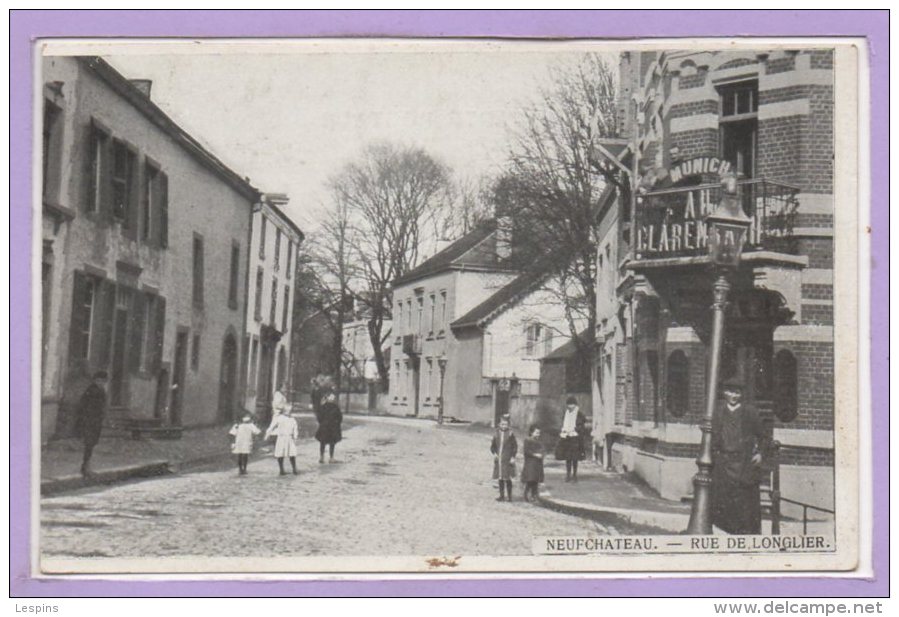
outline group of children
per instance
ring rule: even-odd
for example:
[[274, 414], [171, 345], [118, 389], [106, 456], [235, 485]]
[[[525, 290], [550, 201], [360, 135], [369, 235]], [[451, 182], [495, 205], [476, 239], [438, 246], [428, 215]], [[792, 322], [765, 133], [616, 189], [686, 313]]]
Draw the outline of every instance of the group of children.
[[[490, 450], [494, 457], [493, 479], [498, 480], [500, 494], [496, 501], [512, 501], [512, 483], [516, 474], [515, 461], [518, 450], [517, 440], [511, 429], [508, 415], [502, 417], [491, 443]], [[521, 480], [524, 485], [524, 501], [536, 501], [538, 497], [538, 484], [544, 481], [544, 471], [543, 462], [545, 450], [540, 440], [540, 428], [536, 425], [531, 425], [528, 436], [525, 440], [523, 449], [524, 463], [521, 476]]]

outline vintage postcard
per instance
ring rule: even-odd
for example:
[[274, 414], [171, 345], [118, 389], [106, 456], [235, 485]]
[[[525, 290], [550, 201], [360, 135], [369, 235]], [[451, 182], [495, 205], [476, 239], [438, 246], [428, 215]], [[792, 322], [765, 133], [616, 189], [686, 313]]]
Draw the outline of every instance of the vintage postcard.
[[868, 449], [866, 334], [866, 220], [867, 50], [862, 39], [743, 39], [589, 41], [410, 40], [50, 40], [36, 40], [33, 278], [35, 282], [33, 456], [35, 576], [179, 574], [326, 574], [659, 573], [862, 573], [870, 570], [869, 490], [859, 452]]

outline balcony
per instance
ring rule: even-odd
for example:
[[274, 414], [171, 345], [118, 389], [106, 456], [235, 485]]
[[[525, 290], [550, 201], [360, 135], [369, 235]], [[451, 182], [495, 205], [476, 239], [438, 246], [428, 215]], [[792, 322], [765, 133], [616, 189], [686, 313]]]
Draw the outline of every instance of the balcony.
[[421, 337], [418, 335], [406, 335], [402, 337], [402, 350], [404, 354], [411, 356], [416, 356], [421, 355], [422, 348], [421, 347]]
[[[650, 192], [639, 198], [635, 215], [635, 257], [638, 261], [687, 257], [700, 257], [708, 254], [708, 238], [705, 218], [717, 205], [721, 197], [721, 184], [705, 184], [696, 186], [674, 188]], [[744, 213], [752, 220], [743, 254], [755, 251], [766, 251], [796, 255], [798, 251], [793, 232], [798, 206], [798, 188], [761, 179], [739, 182]]]

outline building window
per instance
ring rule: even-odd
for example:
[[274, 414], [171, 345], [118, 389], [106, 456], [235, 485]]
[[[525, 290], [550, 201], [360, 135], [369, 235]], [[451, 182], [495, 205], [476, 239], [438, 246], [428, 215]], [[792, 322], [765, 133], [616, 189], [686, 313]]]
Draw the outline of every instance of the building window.
[[426, 361], [427, 367], [425, 386], [425, 399], [424, 399], [426, 403], [430, 402], [431, 398], [432, 389], [433, 373], [433, 360], [428, 357]]
[[252, 394], [255, 394], [256, 389], [255, 386], [257, 379], [258, 344], [258, 338], [253, 337], [252, 341], [250, 361], [250, 373], [248, 386]]
[[682, 350], [675, 350], [667, 358], [667, 394], [666, 401], [667, 413], [676, 418], [681, 418], [687, 413], [689, 406], [689, 359]]
[[202, 236], [195, 233], [193, 239], [193, 307], [202, 309], [204, 301], [204, 241]]
[[720, 101], [719, 122], [720, 155], [722, 159], [730, 162], [740, 178], [753, 178], [755, 174], [757, 136], [758, 128], [758, 82], [754, 80], [723, 86], [718, 89]]
[[274, 270], [278, 271], [280, 267], [280, 256], [281, 234], [281, 229], [276, 227], [276, 231], [274, 253]]
[[282, 332], [287, 332], [287, 329], [289, 313], [290, 287], [287, 285], [285, 285], [283, 291], [282, 319]]
[[797, 361], [794, 355], [786, 349], [780, 351], [775, 355], [773, 363], [773, 412], [781, 422], [787, 423], [792, 421], [798, 416], [798, 380]]
[[403, 304], [400, 300], [397, 304], [397, 311], [395, 320], [396, 326], [396, 331], [397, 337], [402, 336], [403, 316]]
[[240, 244], [233, 241], [231, 251], [228, 302], [229, 309], [238, 309], [239, 276], [240, 268]]
[[277, 305], [277, 278], [272, 277], [271, 286], [270, 309], [269, 323], [273, 328], [276, 323], [275, 321]]
[[120, 140], [113, 140], [113, 147], [112, 174], [111, 180], [112, 184], [112, 214], [115, 219], [121, 221], [127, 229], [132, 223], [131, 210], [133, 187], [133, 181], [135, 166], [135, 154], [129, 148], [126, 143]]
[[406, 301], [407, 321], [407, 333], [412, 333], [412, 303], [411, 298]]
[[92, 327], [97, 298], [98, 282], [95, 278], [76, 271], [74, 275], [74, 282], [72, 308], [70, 343], [69, 355], [72, 360], [87, 360], [90, 356], [93, 335]]
[[432, 293], [429, 297], [429, 335], [433, 335], [435, 326], [436, 300], [436, 295]]
[[423, 309], [424, 301], [423, 296], [419, 294], [416, 298], [417, 306], [417, 326], [416, 330], [420, 335], [422, 333], [423, 325]]
[[440, 323], [439, 334], [443, 334], [447, 325], [447, 293], [444, 289], [440, 293]]
[[192, 342], [191, 353], [191, 369], [196, 372], [199, 368], [200, 356], [200, 345], [201, 339], [200, 334], [194, 334]]
[[43, 122], [42, 181], [42, 195], [44, 200], [56, 200], [60, 184], [60, 168], [62, 149], [62, 109], [44, 98]]
[[254, 302], [254, 319], [257, 321], [261, 321], [262, 317], [262, 302], [264, 279], [264, 274], [262, 266], [257, 268]]
[[525, 355], [528, 357], [534, 357], [538, 352], [538, 344], [541, 340], [543, 336], [543, 326], [538, 323], [531, 323], [526, 328], [526, 336]]
[[261, 211], [259, 215], [261, 220], [260, 225], [259, 256], [260, 261], [265, 258], [266, 229], [267, 220], [264, 214]]

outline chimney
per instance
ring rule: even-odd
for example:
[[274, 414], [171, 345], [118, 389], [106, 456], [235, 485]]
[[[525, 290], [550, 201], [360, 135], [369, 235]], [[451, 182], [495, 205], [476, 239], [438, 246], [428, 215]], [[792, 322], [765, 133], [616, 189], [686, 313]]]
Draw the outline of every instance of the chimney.
[[506, 213], [502, 213], [498, 212], [496, 220], [496, 255], [499, 261], [503, 261], [508, 260], [512, 255], [513, 218]]
[[149, 99], [151, 94], [152, 80], [146, 79], [130, 79], [130, 83]]

